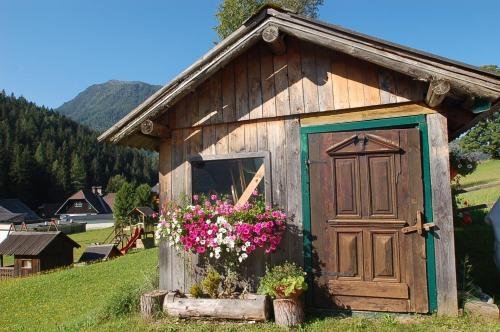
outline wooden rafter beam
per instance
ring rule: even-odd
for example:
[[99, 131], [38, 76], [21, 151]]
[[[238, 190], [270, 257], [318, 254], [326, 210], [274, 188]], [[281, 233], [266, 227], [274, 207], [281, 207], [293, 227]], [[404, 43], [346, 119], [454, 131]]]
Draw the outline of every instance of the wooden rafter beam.
[[430, 82], [429, 86], [425, 100], [426, 104], [430, 107], [435, 107], [441, 104], [450, 90], [451, 89], [451, 85], [449, 81], [442, 79], [435, 79]]
[[166, 126], [156, 123], [149, 119], [144, 121], [141, 125], [141, 133], [145, 135], [151, 136], [159, 138], [170, 138], [171, 136], [171, 130]]
[[275, 55], [282, 55], [286, 53], [286, 45], [284, 40], [284, 36], [279, 30], [278, 26], [274, 25], [270, 25], [263, 29], [262, 34], [262, 38], [267, 44], [271, 50]]

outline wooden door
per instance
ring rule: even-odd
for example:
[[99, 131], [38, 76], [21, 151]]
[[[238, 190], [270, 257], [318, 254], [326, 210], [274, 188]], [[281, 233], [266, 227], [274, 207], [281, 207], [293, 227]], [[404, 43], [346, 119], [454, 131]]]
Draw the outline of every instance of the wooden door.
[[315, 307], [345, 309], [402, 312], [428, 312], [425, 237], [415, 232], [403, 233], [402, 229], [416, 224], [417, 215], [423, 212], [423, 190], [421, 164], [420, 138], [418, 129], [410, 128], [309, 134], [309, 154], [311, 225], [313, 244], [313, 303]]

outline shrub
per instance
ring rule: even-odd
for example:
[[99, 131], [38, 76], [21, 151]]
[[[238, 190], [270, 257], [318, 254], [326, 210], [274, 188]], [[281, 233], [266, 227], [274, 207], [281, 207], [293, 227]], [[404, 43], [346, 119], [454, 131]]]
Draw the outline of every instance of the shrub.
[[218, 291], [222, 278], [220, 274], [212, 267], [211, 266], [208, 270], [207, 275], [203, 280], [201, 284], [204, 292], [212, 298], [217, 298], [218, 296]]
[[201, 285], [197, 283], [191, 286], [189, 291], [190, 295], [194, 297], [195, 298], [201, 298], [203, 295], [203, 290]]
[[306, 274], [301, 267], [298, 266], [293, 263], [285, 263], [275, 267], [270, 270], [266, 268], [266, 275], [261, 280], [258, 292], [261, 294], [267, 295], [273, 298], [286, 298], [298, 295], [307, 290], [308, 286], [305, 279]]

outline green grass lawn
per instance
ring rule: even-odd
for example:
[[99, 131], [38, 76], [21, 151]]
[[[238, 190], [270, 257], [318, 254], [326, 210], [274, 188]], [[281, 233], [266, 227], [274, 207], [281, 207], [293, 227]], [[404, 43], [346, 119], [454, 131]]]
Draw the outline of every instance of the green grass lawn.
[[119, 305], [128, 294], [133, 294], [140, 287], [148, 283], [148, 277], [156, 270], [158, 249], [150, 249], [131, 254], [106, 262], [56, 271], [36, 276], [4, 280], [0, 281], [0, 330], [9, 331], [52, 331], [57, 329], [71, 331], [78, 330], [86, 326], [93, 326], [105, 320], [106, 312], [115, 310], [113, 305]]
[[79, 243], [81, 247], [77, 249], [75, 249], [74, 254], [74, 260], [78, 262], [78, 260], [85, 249], [85, 247], [93, 243], [103, 243], [113, 230], [113, 227], [98, 229], [94, 230], [90, 230], [86, 232], [73, 234], [68, 235], [76, 242]]
[[473, 173], [468, 175], [460, 180], [463, 187], [468, 187], [483, 184], [500, 181], [500, 160], [495, 160], [491, 159], [479, 163], [476, 169]]

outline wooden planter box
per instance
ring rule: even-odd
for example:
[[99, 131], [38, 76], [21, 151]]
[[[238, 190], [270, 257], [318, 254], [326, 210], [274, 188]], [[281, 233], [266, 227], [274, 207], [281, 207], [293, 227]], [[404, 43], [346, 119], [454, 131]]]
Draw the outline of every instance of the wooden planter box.
[[176, 293], [168, 293], [164, 301], [163, 306], [164, 312], [171, 316], [186, 318], [204, 318], [223, 319], [238, 320], [265, 321], [269, 320], [271, 313], [271, 306], [268, 296], [248, 294], [242, 299], [215, 299], [193, 298], [181, 297]]

